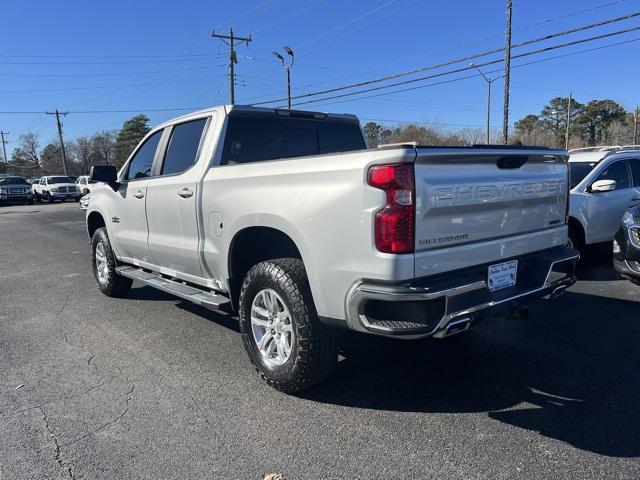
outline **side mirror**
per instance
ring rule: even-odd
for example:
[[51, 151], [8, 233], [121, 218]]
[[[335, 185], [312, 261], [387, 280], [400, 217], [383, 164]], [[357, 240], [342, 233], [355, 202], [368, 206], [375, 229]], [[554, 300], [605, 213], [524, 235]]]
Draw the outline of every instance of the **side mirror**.
[[115, 166], [107, 165], [109, 166], [92, 166], [90, 173], [89, 181], [96, 182], [102, 182], [110, 184], [116, 183], [117, 179], [117, 171]]
[[601, 192], [607, 192], [612, 191], [616, 189], [616, 181], [612, 180], [598, 180], [591, 185], [590, 191], [594, 193]]

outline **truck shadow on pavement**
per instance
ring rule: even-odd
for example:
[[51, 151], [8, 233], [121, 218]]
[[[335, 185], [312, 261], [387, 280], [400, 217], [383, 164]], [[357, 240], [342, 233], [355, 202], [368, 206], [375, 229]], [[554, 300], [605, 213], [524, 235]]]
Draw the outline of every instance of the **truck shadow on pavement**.
[[[466, 333], [443, 340], [402, 341], [342, 331], [341, 359], [332, 375], [317, 387], [299, 396], [303, 399], [346, 407], [390, 411], [434, 414], [443, 413], [485, 413], [489, 418], [561, 441], [580, 449], [612, 457], [640, 457], [640, 347], [640, 288], [638, 288], [638, 302], [569, 291], [556, 299], [534, 303], [528, 320], [489, 318]], [[177, 301], [176, 306], [235, 332], [239, 331], [237, 318], [219, 314], [148, 287], [132, 289], [128, 296], [130, 300]], [[586, 274], [608, 260], [600, 258], [581, 267]]]
[[640, 457], [640, 383], [637, 378], [640, 367], [640, 303], [569, 292], [556, 299], [535, 305], [528, 320], [490, 318], [466, 334], [444, 340], [412, 341], [392, 340], [361, 335], [346, 335], [343, 348], [345, 355], [331, 378], [303, 396], [307, 400], [356, 408], [427, 413], [486, 413], [490, 418], [568, 443], [577, 448], [613, 457]]

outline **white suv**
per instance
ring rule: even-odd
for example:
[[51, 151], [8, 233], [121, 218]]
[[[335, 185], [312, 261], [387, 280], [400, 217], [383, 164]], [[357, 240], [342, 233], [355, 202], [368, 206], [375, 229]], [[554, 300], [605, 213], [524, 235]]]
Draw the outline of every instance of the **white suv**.
[[569, 236], [574, 247], [579, 248], [598, 243], [611, 242], [620, 226], [620, 220], [627, 208], [640, 202], [640, 147], [633, 148], [613, 147], [597, 147], [599, 148], [571, 151], [569, 160], [570, 184]]

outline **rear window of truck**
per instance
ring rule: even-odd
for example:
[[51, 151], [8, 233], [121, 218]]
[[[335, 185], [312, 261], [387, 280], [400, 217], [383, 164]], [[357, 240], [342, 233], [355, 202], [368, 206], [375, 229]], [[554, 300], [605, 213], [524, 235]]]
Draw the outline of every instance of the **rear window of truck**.
[[323, 119], [282, 117], [270, 112], [232, 112], [229, 117], [222, 157], [222, 165], [228, 165], [342, 152], [365, 149], [366, 145], [358, 123], [354, 120], [328, 117]]

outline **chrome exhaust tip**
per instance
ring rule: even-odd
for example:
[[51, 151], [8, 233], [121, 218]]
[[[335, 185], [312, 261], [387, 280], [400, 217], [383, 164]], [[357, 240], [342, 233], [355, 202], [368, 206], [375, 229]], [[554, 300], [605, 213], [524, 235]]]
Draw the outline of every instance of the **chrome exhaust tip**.
[[551, 299], [557, 297], [562, 294], [567, 287], [568, 286], [564, 285], [556, 288], [549, 294], [548, 299]]
[[456, 334], [461, 333], [469, 329], [471, 325], [472, 321], [472, 317], [466, 317], [452, 322], [447, 325], [441, 338], [449, 337]]

